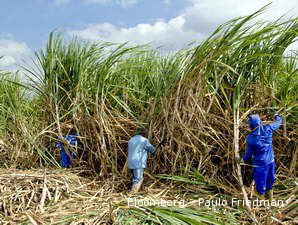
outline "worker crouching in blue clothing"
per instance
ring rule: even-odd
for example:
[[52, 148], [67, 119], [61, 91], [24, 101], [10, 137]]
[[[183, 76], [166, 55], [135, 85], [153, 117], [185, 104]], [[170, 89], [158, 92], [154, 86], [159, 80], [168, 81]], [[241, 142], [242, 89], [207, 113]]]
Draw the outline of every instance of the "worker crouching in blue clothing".
[[143, 176], [144, 170], [147, 166], [147, 161], [148, 155], [149, 153], [154, 154], [155, 154], [156, 150], [151, 144], [147, 138], [146, 139], [147, 133], [146, 129], [142, 128], [138, 128], [136, 134], [129, 140], [128, 145], [128, 167], [132, 174], [132, 192], [136, 193], [137, 192], [139, 191], [143, 182]]
[[[73, 153], [75, 152], [71, 151], [67, 152], [65, 149], [64, 143], [60, 141], [56, 143], [56, 147], [60, 149], [60, 159], [59, 163], [61, 167], [67, 168], [71, 166], [71, 158], [73, 158], [75, 154]], [[69, 146], [74, 147], [78, 146], [77, 145], [77, 133], [74, 133], [70, 135], [66, 135], [58, 138], [63, 139], [68, 142]]]
[[272, 144], [272, 138], [273, 132], [279, 128], [282, 124], [282, 120], [281, 116], [277, 115], [274, 116], [274, 122], [264, 125], [258, 114], [254, 114], [249, 116], [248, 122], [251, 130], [251, 133], [247, 136], [246, 143], [246, 151], [242, 159], [246, 162], [252, 159], [253, 169], [253, 176], [256, 186], [256, 190], [261, 196], [271, 200], [273, 199], [273, 192], [272, 187], [274, 183], [275, 177], [275, 162], [273, 149]]

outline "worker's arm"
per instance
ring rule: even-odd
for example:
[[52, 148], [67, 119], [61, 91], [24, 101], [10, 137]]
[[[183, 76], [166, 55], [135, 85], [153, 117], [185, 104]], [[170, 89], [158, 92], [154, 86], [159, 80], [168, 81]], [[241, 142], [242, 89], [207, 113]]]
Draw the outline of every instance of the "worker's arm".
[[156, 149], [155, 148], [149, 141], [148, 139], [145, 144], [145, 150], [151, 153], [151, 154], [155, 154], [156, 153]]
[[253, 148], [248, 142], [246, 145], [246, 149], [245, 153], [243, 157], [244, 162], [246, 162], [250, 160], [252, 156], [253, 152]]
[[59, 141], [57, 142], [56, 143], [56, 147], [59, 148], [63, 147], [63, 144]]
[[282, 122], [282, 118], [281, 116], [276, 114], [274, 117], [274, 122], [273, 122], [269, 124], [270, 128], [274, 131], [278, 129], [279, 129], [280, 125], [281, 127]]
[[70, 145], [76, 147], [78, 143], [78, 141], [76, 137], [72, 137], [70, 141], [69, 142]]
[[62, 148], [64, 146], [63, 141], [65, 140], [65, 136], [58, 136], [58, 140], [59, 139], [62, 141], [57, 141], [56, 144], [57, 149], [58, 148]]

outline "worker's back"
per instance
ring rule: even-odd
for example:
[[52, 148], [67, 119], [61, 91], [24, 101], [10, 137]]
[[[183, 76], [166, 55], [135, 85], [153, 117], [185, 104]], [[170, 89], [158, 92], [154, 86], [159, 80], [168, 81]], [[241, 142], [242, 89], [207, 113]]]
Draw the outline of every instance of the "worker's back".
[[251, 156], [252, 158], [253, 165], [258, 166], [263, 166], [271, 163], [274, 162], [274, 154], [272, 146], [272, 139], [273, 131], [277, 129], [278, 129], [281, 124], [282, 120], [280, 116], [276, 116], [274, 122], [270, 124], [264, 125], [262, 123], [258, 118], [252, 118], [250, 122], [250, 125], [253, 130], [252, 131], [248, 136], [247, 139], [247, 150], [248, 150], [245, 156], [244, 155], [244, 160], [249, 159]]
[[150, 144], [149, 140], [141, 135], [135, 135], [129, 140], [128, 145], [128, 167], [129, 169], [133, 169], [146, 168], [147, 166], [148, 151], [153, 153], [155, 151], [154, 147]]
[[272, 134], [273, 134], [272, 130], [269, 125], [261, 125], [260, 127], [250, 133], [247, 138], [247, 142], [253, 149], [253, 156], [252, 160], [254, 165], [265, 165], [270, 163], [274, 161], [274, 153], [272, 147]]
[[[60, 141], [56, 143], [56, 147], [60, 148], [60, 165], [63, 167], [69, 167], [71, 165], [71, 161], [70, 157], [73, 158], [74, 156], [74, 152], [70, 151], [69, 154], [69, 156], [65, 150], [65, 148], [63, 142]], [[78, 141], [77, 140], [77, 135], [75, 132], [74, 134], [66, 135], [62, 137], [59, 138], [64, 139], [69, 143], [70, 146], [74, 146], [76, 145]]]

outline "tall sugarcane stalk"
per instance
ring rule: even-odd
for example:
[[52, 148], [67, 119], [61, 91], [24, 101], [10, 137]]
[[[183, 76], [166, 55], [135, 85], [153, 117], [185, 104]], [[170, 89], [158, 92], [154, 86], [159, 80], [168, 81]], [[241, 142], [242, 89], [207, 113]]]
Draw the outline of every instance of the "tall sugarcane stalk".
[[238, 105], [234, 108], [233, 112], [234, 128], [234, 151], [236, 162], [236, 172], [239, 184], [245, 203], [245, 205], [250, 214], [250, 215], [254, 222], [258, 222], [257, 221], [254, 215], [250, 206], [248, 196], [244, 186], [241, 170], [240, 160], [238, 159], [240, 159], [239, 136], [240, 132], [239, 129], [241, 121], [240, 118], [239, 105]]

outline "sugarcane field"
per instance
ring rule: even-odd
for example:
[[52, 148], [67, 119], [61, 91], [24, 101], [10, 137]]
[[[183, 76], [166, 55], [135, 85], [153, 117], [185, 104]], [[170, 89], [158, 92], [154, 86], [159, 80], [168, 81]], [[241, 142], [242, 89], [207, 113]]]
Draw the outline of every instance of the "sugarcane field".
[[0, 25], [0, 225], [93, 225], [101, 224], [132, 225], [210, 225], [241, 224], [287, 225], [298, 224], [298, 42], [298, 2], [294, 0], [211, 1], [203, 0], [176, 1], [106, 0], [30, 0], [26, 1], [4, 0], [0, 2], [1, 19]]

